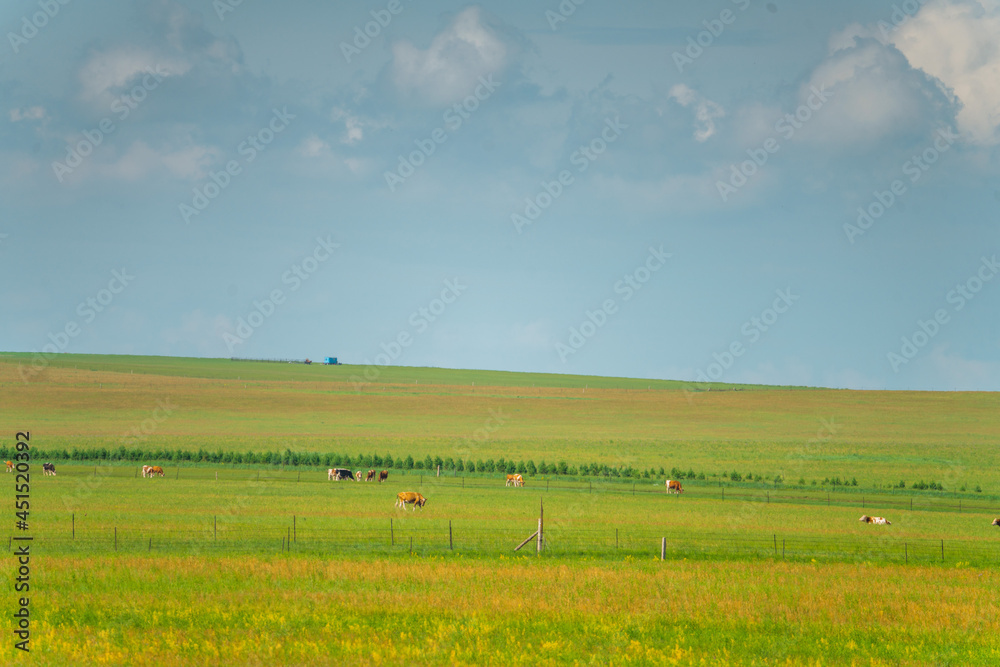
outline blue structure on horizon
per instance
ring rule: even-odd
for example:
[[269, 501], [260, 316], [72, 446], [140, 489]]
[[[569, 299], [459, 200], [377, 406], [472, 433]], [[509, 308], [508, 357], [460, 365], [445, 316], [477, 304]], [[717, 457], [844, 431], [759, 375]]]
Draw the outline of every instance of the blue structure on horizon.
[[324, 363], [327, 365], [339, 365], [336, 357], [325, 357]]

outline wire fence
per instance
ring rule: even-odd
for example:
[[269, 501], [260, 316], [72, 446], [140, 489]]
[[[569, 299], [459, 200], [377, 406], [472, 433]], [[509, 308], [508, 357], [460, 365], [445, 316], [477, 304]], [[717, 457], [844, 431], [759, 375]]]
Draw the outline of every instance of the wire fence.
[[[513, 555], [514, 549], [536, 528], [530, 521], [485, 527], [481, 525], [436, 519], [415, 521], [406, 517], [386, 520], [365, 519], [347, 527], [343, 522], [317, 527], [293, 516], [287, 524], [271, 521], [267, 526], [251, 520], [225, 520], [204, 516], [189, 521], [198, 528], [172, 529], [145, 524], [79, 528], [74, 524], [71, 534], [44, 534], [34, 538], [33, 554], [72, 554], [145, 553], [191, 555], [214, 554], [273, 554], [287, 552], [336, 555], [411, 554], [423, 556], [458, 554], [473, 556]], [[591, 528], [557, 522], [543, 530], [542, 556], [656, 559], [662, 555], [669, 559], [765, 559], [799, 561], [839, 561], [990, 566], [1000, 566], [1000, 541], [993, 539], [956, 539], [904, 538], [886, 533], [873, 537], [701, 532], [670, 535], [666, 527]], [[529, 545], [522, 553], [534, 553], [536, 547]]]

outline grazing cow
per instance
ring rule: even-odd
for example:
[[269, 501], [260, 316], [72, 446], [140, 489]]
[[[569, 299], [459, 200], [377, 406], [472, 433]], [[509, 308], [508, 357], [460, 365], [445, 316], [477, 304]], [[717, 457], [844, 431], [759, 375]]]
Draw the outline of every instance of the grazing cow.
[[524, 486], [524, 482], [523, 478], [521, 474], [515, 474], [514, 477], [514, 485], [517, 487], [522, 487]]
[[512, 486], [516, 485], [516, 480], [515, 475], [511, 474], [507, 474], [506, 477], [506, 481], [505, 486], [509, 487]]
[[52, 464], [47, 462], [43, 464], [43, 475], [49, 475], [56, 476], [55, 466]]
[[350, 480], [354, 480], [354, 474], [349, 469], [335, 468], [328, 470], [328, 479], [333, 481]]
[[14, 466], [12, 461], [6, 461], [6, 472], [13, 472], [14, 470]]
[[679, 494], [683, 492], [682, 486], [680, 482], [676, 480], [666, 480], [666, 485], [665, 483], [667, 493], [675, 493]]
[[378, 479], [379, 483], [380, 483], [387, 480], [389, 474], [387, 470], [383, 470], [379, 473], [379, 477]]
[[396, 508], [402, 508], [405, 510], [407, 504], [411, 504], [414, 505], [414, 509], [419, 506], [421, 510], [426, 503], [426, 498], [420, 494], [415, 492], [401, 492], [397, 494], [397, 499], [395, 505]]
[[991, 525], [994, 526], [1000, 526], [1000, 518], [995, 518]]
[[165, 475], [163, 468], [159, 466], [152, 466], [150, 473], [150, 477], [155, 476], [159, 476], [164, 477]]
[[883, 517], [879, 517], [864, 515], [858, 520], [861, 522], [874, 524], [879, 525], [891, 525], [891, 522]]
[[357, 482], [361, 482], [363, 473], [360, 470], [355, 473]]
[[151, 477], [152, 466], [147, 465], [143, 465], [141, 469], [142, 475], [145, 479], [147, 476]]
[[375, 470], [369, 470], [367, 473], [365, 481], [367, 482], [370, 481], [374, 481], [376, 472]]

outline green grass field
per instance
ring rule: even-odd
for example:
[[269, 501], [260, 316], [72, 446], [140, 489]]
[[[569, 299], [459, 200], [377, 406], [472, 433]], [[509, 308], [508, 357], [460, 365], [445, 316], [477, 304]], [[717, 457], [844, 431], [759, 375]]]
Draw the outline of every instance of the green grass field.
[[[356, 387], [349, 378], [364, 369], [204, 360], [66, 355], [24, 381], [25, 356], [0, 354], [0, 421], [11, 446], [16, 431], [30, 430], [34, 447], [117, 446], [136, 426], [150, 425], [137, 441], [145, 448], [302, 451], [544, 459], [704, 470], [708, 479], [686, 481], [683, 496], [668, 496], [651, 480], [610, 480], [546, 475], [529, 477], [524, 488], [505, 488], [502, 475], [392, 471], [386, 484], [326, 481], [325, 469], [312, 466], [169, 464], [165, 478], [141, 479], [134, 464], [59, 462], [57, 477], [43, 477], [37, 460], [31, 474], [33, 664], [623, 664], [982, 665], [1000, 663], [998, 584], [1000, 530], [989, 525], [999, 509], [997, 468], [998, 396], [984, 393], [908, 393], [721, 386], [691, 394], [679, 383], [423, 369], [385, 369], [378, 383]], [[720, 485], [725, 469], [808, 481], [803, 487], [765, 483]], [[900, 479], [942, 481], [946, 492], [891, 491], [883, 487]], [[512, 549], [537, 529], [540, 501], [545, 503], [545, 550]], [[396, 510], [396, 492], [418, 490], [429, 499], [423, 511]], [[807, 483], [835, 475], [859, 479], [859, 487], [829, 489]], [[13, 527], [14, 475], [0, 494]], [[0, 572], [0, 583], [10, 592], [16, 568], [12, 557]], [[0, 646], [0, 664], [19, 661], [10, 639]], [[861, 525], [861, 513], [887, 516], [892, 526]], [[151, 420], [158, 403], [175, 406], [164, 420]], [[0, 605], [8, 619], [16, 606], [13, 592]], [[660, 539], [667, 538], [667, 560], [659, 561]]]

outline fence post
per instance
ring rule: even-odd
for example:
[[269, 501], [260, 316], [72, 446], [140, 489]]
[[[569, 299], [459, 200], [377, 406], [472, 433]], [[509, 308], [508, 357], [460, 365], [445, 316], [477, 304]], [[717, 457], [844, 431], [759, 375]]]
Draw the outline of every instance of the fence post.
[[619, 547], [619, 530], [617, 527], [615, 532], [616, 540], [616, 551]]
[[944, 547], [943, 538], [941, 541], [941, 559], [943, 563], [944, 561]]
[[904, 564], [908, 564], [908, 557], [907, 546], [906, 542], [904, 542]]
[[296, 524], [296, 517], [297, 516], [293, 515], [293, 541], [297, 543]]
[[453, 541], [452, 524], [451, 520], [449, 520], [449, 549], [453, 551]]
[[910, 501], [910, 509], [912, 512], [913, 506], [913, 499], [911, 496]]
[[149, 539], [148, 551], [151, 552], [151, 536]]
[[665, 560], [666, 538], [662, 536], [661, 541], [661, 561]]
[[72, 525], [72, 537], [75, 541], [75, 513], [71, 513]]
[[774, 544], [775, 555], [777, 558], [777, 551], [776, 534], [773, 534]]
[[538, 527], [536, 547], [536, 555], [540, 555], [543, 545], [543, 502], [540, 498], [540, 514], [538, 522]]
[[213, 537], [214, 541], [217, 541], [217, 517], [213, 515]]

